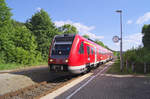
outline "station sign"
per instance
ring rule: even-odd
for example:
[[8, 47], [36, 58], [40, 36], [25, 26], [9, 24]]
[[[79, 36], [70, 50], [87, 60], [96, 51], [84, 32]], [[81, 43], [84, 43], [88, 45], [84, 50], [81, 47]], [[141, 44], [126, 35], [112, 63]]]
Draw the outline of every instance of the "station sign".
[[112, 39], [114, 43], [118, 43], [120, 39], [118, 36], [114, 36]]

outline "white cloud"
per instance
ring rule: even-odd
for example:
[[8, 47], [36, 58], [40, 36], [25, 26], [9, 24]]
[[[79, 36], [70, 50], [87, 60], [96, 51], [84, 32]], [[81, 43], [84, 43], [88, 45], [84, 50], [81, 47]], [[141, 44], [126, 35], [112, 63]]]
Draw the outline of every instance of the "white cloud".
[[95, 39], [102, 39], [105, 37], [103, 36], [98, 36], [90, 32], [94, 29], [96, 28], [93, 26], [87, 26], [78, 22], [73, 22], [70, 20], [66, 20], [68, 21], [56, 21], [54, 22], [57, 27], [59, 27], [65, 24], [70, 24], [76, 27], [79, 32], [80, 35], [84, 35], [85, 34], [90, 36], [90, 38]]
[[137, 21], [136, 20], [136, 24], [144, 24], [142, 23], [146, 22], [150, 20], [150, 12], [148, 12], [143, 15], [144, 16], [139, 17]]
[[116, 43], [115, 44], [115, 45], [120, 46], [120, 43], [118, 42]]
[[87, 34], [85, 35], [89, 35], [90, 38], [95, 39], [103, 39], [105, 37], [103, 36], [96, 36], [95, 34], [88, 32], [89, 33], [84, 33], [81, 35]]
[[[142, 37], [143, 37], [142, 33], [136, 33], [134, 34], [128, 35], [123, 37], [123, 51], [125, 51], [134, 47], [135, 48], [136, 48], [141, 45], [142, 45]], [[116, 43], [115, 42], [114, 46], [110, 45], [112, 49], [117, 50], [119, 51], [120, 49], [120, 42]]]
[[134, 33], [136, 34], [132, 34], [124, 37], [126, 38], [123, 39], [123, 46], [124, 50], [130, 49], [134, 47], [135, 48], [136, 48], [140, 45], [142, 45], [142, 37], [143, 37], [142, 33]]
[[129, 35], [125, 37], [125, 42], [132, 43], [137, 44], [135, 45], [140, 45], [142, 42], [142, 37], [143, 37], [142, 33], [138, 33], [130, 35]]
[[37, 7], [39, 8], [36, 8], [37, 11], [39, 11], [43, 8]]
[[128, 20], [127, 23], [128, 24], [132, 24], [134, 22], [132, 20]]

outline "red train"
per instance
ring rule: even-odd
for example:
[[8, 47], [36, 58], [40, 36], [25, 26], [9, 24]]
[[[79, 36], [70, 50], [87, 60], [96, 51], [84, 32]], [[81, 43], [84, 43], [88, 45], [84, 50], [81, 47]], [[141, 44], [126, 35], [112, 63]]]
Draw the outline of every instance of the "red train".
[[112, 59], [112, 57], [113, 53], [109, 50], [85, 38], [77, 34], [65, 34], [61, 35], [56, 35], [54, 38], [52, 43], [50, 47], [49, 54], [48, 63], [50, 71], [61, 71], [70, 72], [74, 74], [78, 74], [87, 72], [88, 71], [93, 67], [97, 66], [102, 63], [103, 63]]

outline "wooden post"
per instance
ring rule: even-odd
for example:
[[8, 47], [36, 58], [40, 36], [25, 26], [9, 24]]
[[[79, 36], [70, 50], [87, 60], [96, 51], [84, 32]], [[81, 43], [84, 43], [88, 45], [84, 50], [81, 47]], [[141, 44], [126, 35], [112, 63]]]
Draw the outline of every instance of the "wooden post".
[[128, 73], [128, 60], [126, 60], [126, 69]]
[[144, 61], [144, 73], [146, 73], [146, 63]]
[[132, 72], [135, 72], [134, 62], [132, 62]]

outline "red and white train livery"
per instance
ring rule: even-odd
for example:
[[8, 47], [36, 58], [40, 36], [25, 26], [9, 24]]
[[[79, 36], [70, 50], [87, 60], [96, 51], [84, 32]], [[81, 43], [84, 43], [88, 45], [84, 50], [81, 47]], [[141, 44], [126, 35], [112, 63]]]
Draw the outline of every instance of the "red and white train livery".
[[103, 63], [112, 59], [112, 57], [113, 53], [109, 50], [87, 39], [77, 34], [66, 34], [62, 35], [56, 35], [54, 38], [52, 43], [50, 47], [49, 54], [48, 63], [50, 71], [63, 71], [70, 72], [74, 74], [78, 74], [83, 73], [87, 71], [93, 67], [97, 66], [99, 64]]

